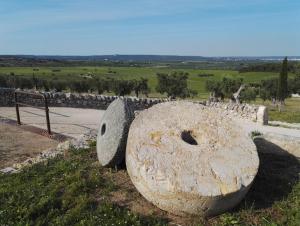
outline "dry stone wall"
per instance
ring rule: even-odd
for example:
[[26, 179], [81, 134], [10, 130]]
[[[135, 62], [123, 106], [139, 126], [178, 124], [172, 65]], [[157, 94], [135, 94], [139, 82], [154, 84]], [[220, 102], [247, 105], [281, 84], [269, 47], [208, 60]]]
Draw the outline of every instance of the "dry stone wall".
[[[65, 107], [84, 108], [88, 108], [106, 110], [111, 102], [118, 98], [117, 96], [111, 96], [91, 94], [66, 93], [60, 92], [44, 92], [48, 98], [48, 102], [49, 106], [56, 107]], [[268, 112], [266, 107], [262, 106], [253, 105], [247, 104], [238, 104], [223, 102], [203, 102], [197, 101], [197, 103], [213, 108], [220, 108], [227, 112], [230, 115], [238, 116], [246, 119], [264, 124], [268, 124]], [[158, 103], [169, 101], [168, 99], [143, 98], [129, 97], [123, 97], [128, 101], [132, 102], [136, 110], [142, 110], [150, 107]], [[4, 88], [0, 88], [0, 106], [14, 106], [14, 89]], [[43, 106], [44, 103], [42, 99], [31, 96], [27, 96], [22, 94], [23, 95], [19, 95], [19, 101], [24, 102], [31, 105], [39, 106]], [[36, 90], [31, 92], [37, 92]]]
[[206, 106], [214, 108], [218, 108], [222, 109], [228, 113], [228, 115], [239, 116], [255, 122], [258, 122], [264, 125], [268, 125], [268, 111], [267, 107], [263, 106], [254, 105], [246, 104], [239, 104], [223, 102], [206, 102]]
[[[42, 92], [45, 94], [48, 100], [48, 105], [54, 107], [64, 107], [85, 108], [106, 110], [110, 103], [119, 97], [117, 96], [111, 96], [91, 94], [65, 93], [61, 92]], [[133, 103], [136, 110], [141, 110], [150, 107], [155, 104], [167, 101], [167, 99], [140, 98], [133, 97], [125, 97], [126, 100]], [[14, 89], [0, 88], [0, 107], [7, 106], [15, 106], [14, 95]], [[19, 102], [25, 103], [30, 105], [39, 106], [44, 106], [44, 102], [42, 98], [24, 94], [19, 94], [18, 97]], [[30, 92], [37, 93], [42, 93], [35, 91]]]

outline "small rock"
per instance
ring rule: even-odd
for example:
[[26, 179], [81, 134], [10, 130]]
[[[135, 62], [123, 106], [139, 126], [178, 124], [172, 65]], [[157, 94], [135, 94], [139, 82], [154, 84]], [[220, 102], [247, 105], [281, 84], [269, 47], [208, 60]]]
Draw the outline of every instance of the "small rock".
[[19, 171], [14, 168], [10, 167], [6, 167], [6, 168], [0, 170], [1, 174], [2, 173], [6, 174], [15, 173]]
[[57, 151], [61, 151], [62, 152], [70, 148], [70, 141], [64, 141], [66, 142], [59, 143], [56, 148]]

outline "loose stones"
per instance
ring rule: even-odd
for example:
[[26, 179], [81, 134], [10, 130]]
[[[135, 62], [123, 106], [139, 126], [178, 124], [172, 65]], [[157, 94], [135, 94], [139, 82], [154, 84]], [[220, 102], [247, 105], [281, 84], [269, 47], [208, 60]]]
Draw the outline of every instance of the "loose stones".
[[141, 194], [148, 200], [162, 209], [178, 215], [200, 215], [209, 216], [221, 213], [239, 203], [249, 189], [258, 171], [259, 161], [255, 145], [247, 132], [238, 124], [220, 109], [213, 109], [189, 102], [169, 102], [156, 105], [139, 113], [131, 125], [128, 137], [126, 153], [126, 163], [128, 172], [133, 183]]
[[117, 99], [111, 103], [105, 112], [101, 120], [97, 138], [97, 153], [99, 161], [102, 166], [113, 166], [121, 164], [125, 157], [125, 151], [128, 132], [130, 124], [134, 117], [134, 112], [131, 104], [124, 100]]

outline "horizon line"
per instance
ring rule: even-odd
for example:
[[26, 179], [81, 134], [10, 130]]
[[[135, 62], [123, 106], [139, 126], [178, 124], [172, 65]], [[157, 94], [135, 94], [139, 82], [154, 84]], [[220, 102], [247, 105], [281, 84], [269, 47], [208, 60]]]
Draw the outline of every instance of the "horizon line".
[[75, 54], [0, 54], [0, 56], [47, 56], [70, 57], [74, 57], [78, 56], [83, 57], [105, 56], [161, 56], [188, 57], [199, 57], [212, 58], [216, 58], [221, 57], [219, 58], [230, 57], [277, 57], [300, 57], [300, 55], [216, 55], [212, 56], [200, 55], [184, 55], [173, 54], [175, 55], [169, 54], [81, 54], [83, 55], [79, 54], [77, 55]]

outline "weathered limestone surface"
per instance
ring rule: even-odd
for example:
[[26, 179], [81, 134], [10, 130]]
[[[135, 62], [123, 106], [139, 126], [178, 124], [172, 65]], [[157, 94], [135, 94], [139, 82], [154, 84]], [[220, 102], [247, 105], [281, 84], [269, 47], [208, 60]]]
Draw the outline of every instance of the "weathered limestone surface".
[[97, 153], [99, 161], [102, 166], [113, 166], [118, 165], [124, 160], [125, 156], [126, 143], [129, 127], [134, 117], [134, 110], [131, 104], [124, 100], [120, 99], [117, 99], [111, 103], [102, 118], [98, 132], [97, 141]]
[[128, 172], [133, 183], [141, 194], [148, 200], [162, 209], [178, 215], [203, 215], [208, 216], [220, 213], [235, 206], [245, 195], [249, 189], [257, 173], [259, 161], [255, 145], [247, 132], [232, 119], [221, 109], [214, 109], [189, 102], [166, 102], [152, 107], [139, 113], [131, 125], [128, 137], [126, 153], [126, 163]]

